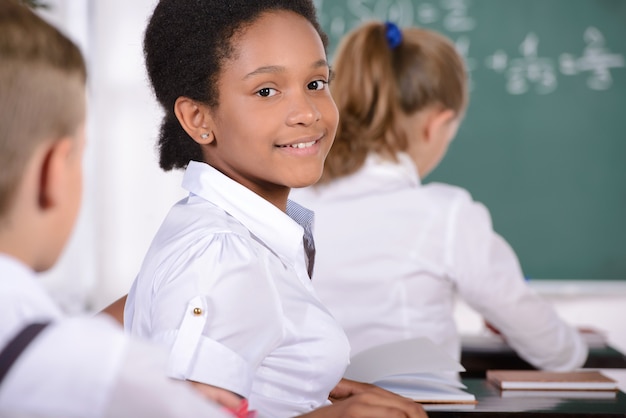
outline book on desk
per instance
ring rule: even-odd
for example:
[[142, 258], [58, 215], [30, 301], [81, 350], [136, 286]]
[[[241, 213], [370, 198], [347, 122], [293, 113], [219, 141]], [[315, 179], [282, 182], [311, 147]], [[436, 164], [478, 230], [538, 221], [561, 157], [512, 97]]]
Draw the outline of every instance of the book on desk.
[[474, 395], [464, 390], [465, 386], [458, 377], [458, 372], [464, 370], [460, 363], [451, 358], [439, 347], [427, 338], [421, 337], [376, 346], [361, 352], [353, 356], [344, 376], [349, 379], [371, 383], [390, 391], [422, 403], [434, 404], [441, 403], [475, 403], [476, 399]]
[[618, 391], [600, 390], [504, 390], [500, 393], [502, 398], [553, 398], [566, 400], [569, 399], [587, 399], [591, 400], [602, 399], [616, 399]]
[[612, 391], [614, 392], [618, 390], [617, 381], [596, 370], [585, 370], [557, 372], [537, 370], [488, 370], [486, 374], [486, 379], [500, 389], [504, 391], [527, 390], [525, 391], [540, 390], [571, 391], [579, 390], [582, 391]]

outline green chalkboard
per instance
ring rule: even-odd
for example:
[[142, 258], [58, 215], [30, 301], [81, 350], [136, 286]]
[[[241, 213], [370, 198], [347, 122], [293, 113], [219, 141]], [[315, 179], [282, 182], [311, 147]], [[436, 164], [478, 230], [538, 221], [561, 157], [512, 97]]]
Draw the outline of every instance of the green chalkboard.
[[543, 279], [626, 280], [626, 0], [318, 0], [317, 5], [320, 19], [331, 40], [329, 51], [331, 58], [340, 36], [361, 22], [372, 19], [390, 19], [402, 26], [414, 25], [438, 30], [452, 39], [466, 60], [471, 80], [471, 100], [465, 120], [445, 159], [424, 182], [441, 181], [462, 186], [490, 209], [496, 231], [505, 237], [518, 254], [526, 277]]

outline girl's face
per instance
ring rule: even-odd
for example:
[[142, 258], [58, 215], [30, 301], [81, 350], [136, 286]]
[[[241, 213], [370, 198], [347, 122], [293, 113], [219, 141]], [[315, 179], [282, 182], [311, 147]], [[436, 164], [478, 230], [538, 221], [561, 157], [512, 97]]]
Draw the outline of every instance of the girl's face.
[[321, 175], [325, 158], [333, 142], [338, 121], [337, 109], [328, 89], [329, 69], [324, 48], [318, 33], [306, 19], [292, 12], [278, 11], [264, 14], [233, 39], [234, 53], [224, 64], [219, 80], [219, 106], [210, 111], [211, 129], [215, 138], [204, 150], [204, 156], [209, 164], [284, 210], [290, 188], [307, 186], [316, 182]]

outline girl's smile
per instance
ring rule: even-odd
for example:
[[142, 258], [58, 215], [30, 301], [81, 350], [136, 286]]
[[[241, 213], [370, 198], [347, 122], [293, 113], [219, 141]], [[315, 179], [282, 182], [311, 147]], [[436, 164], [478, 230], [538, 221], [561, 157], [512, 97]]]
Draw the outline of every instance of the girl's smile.
[[299, 155], [306, 155], [314, 153], [319, 152], [320, 141], [324, 140], [324, 134], [322, 134], [312, 138], [302, 138], [294, 142], [290, 143], [276, 145], [276, 147], [288, 150], [289, 151], [293, 150], [293, 151], [297, 150], [299, 153]]

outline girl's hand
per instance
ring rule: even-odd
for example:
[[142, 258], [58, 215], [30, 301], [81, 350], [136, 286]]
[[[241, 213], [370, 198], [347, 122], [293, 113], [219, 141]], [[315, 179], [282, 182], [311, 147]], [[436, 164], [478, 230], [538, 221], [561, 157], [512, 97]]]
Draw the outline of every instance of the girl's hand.
[[387, 392], [374, 385], [366, 383], [351, 380], [347, 379], [342, 379], [336, 386], [329, 394], [329, 400], [333, 402], [346, 399], [353, 395], [373, 390]]
[[342, 379], [330, 393], [329, 398], [334, 405], [320, 408], [300, 418], [329, 418], [334, 417], [357, 418], [422, 418], [427, 417], [421, 405], [407, 398], [400, 396], [371, 384], [346, 379]]
[[[349, 390], [350, 394], [343, 400], [336, 400], [332, 405], [320, 408], [298, 418], [413, 418], [426, 418], [427, 416], [421, 405], [411, 400], [384, 390], [380, 388], [375, 387], [359, 392], [354, 392]], [[355, 386], [358, 390], [359, 385]], [[368, 385], [364, 384], [363, 388]], [[343, 385], [340, 389], [344, 389]]]

